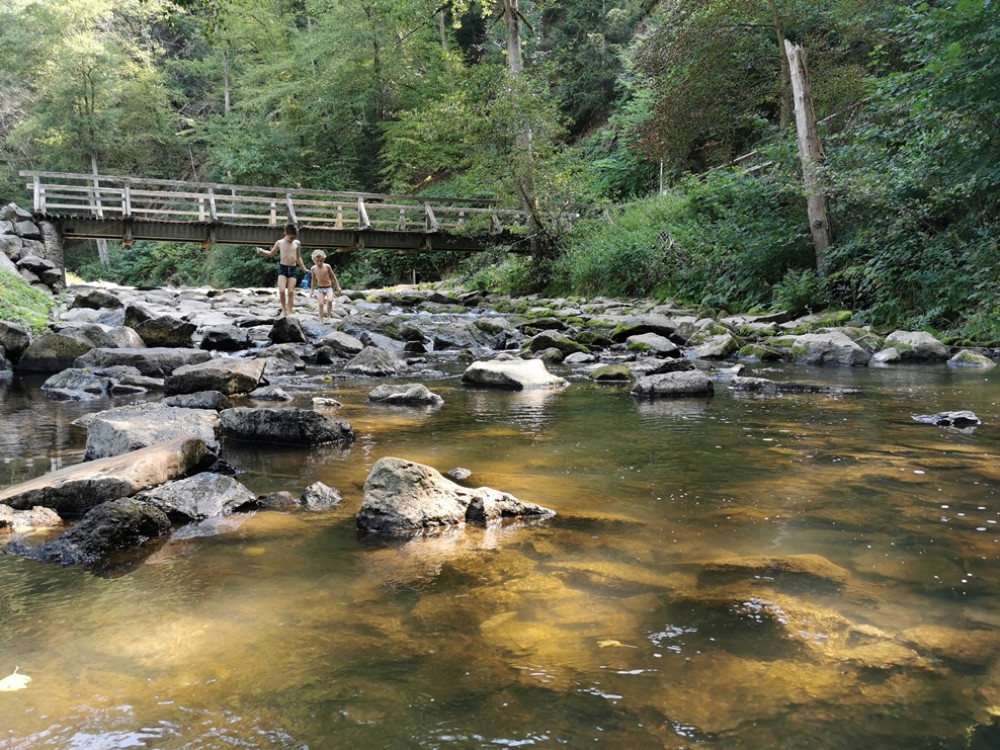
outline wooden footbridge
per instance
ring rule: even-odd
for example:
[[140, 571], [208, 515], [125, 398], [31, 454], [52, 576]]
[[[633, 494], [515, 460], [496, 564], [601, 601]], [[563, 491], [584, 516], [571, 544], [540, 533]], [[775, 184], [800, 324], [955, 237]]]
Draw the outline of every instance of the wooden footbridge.
[[423, 197], [229, 185], [221, 184], [51, 172], [20, 172], [33, 196], [33, 212], [37, 219], [55, 224], [64, 239], [117, 240], [127, 246], [138, 240], [199, 243], [204, 247], [217, 244], [270, 246], [281, 237], [285, 223], [296, 223], [304, 248], [341, 252], [365, 248], [405, 251], [481, 251], [491, 244], [525, 235], [526, 212], [501, 209], [494, 200]]

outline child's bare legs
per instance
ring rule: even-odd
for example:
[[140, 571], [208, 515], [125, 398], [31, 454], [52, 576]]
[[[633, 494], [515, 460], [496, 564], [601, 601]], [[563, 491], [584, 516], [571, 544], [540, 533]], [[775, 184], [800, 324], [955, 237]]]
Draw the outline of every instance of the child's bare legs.
[[332, 318], [332, 302], [329, 292], [320, 290], [318, 303], [319, 319], [322, 324], [324, 321], [324, 316]]
[[281, 314], [283, 315], [288, 312], [288, 306], [286, 296], [288, 277], [279, 274], [277, 281], [278, 299], [281, 306]]
[[281, 278], [285, 279], [284, 295], [282, 299], [282, 307], [284, 312], [288, 315], [292, 315], [294, 312], [295, 290], [297, 281], [295, 277], [279, 277], [279, 285]]

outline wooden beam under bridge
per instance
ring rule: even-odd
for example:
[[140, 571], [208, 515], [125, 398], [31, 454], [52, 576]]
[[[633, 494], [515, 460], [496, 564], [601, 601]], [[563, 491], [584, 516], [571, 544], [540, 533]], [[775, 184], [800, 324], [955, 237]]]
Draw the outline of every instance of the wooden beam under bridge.
[[[182, 242], [198, 243], [203, 246], [218, 245], [249, 245], [270, 248], [281, 236], [283, 229], [277, 227], [221, 224], [141, 221], [126, 219], [109, 220], [86, 217], [56, 217], [39, 215], [40, 219], [55, 223], [64, 239], [87, 240], [105, 239], [122, 241], [127, 244], [135, 241]], [[341, 252], [363, 249], [380, 249], [412, 252], [431, 251], [481, 252], [491, 244], [517, 239], [506, 233], [492, 235], [486, 240], [474, 237], [416, 231], [399, 231], [335, 229], [305, 226], [299, 228], [298, 237], [304, 248]]]
[[490, 199], [443, 198], [262, 187], [49, 172], [20, 172], [32, 180], [27, 185], [33, 196], [33, 214], [39, 219], [53, 223], [66, 239], [112, 239], [128, 244], [139, 240], [198, 243], [203, 246], [226, 244], [269, 246], [281, 236], [285, 222], [296, 223], [304, 247], [335, 250], [382, 249], [405, 251], [444, 251], [479, 252], [496, 243], [515, 241], [524, 234], [528, 219], [523, 211], [501, 208]]

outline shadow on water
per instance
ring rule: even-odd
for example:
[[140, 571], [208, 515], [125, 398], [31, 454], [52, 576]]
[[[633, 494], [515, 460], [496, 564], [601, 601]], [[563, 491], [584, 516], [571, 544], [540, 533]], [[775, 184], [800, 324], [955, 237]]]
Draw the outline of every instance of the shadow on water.
[[[932, 367], [834, 370], [761, 367], [758, 375], [859, 391], [853, 394], [732, 395], [721, 383], [713, 399], [638, 402], [624, 389], [575, 380], [567, 390], [522, 394], [462, 387], [453, 376], [426, 384], [446, 400], [439, 409], [388, 408], [365, 401], [372, 382], [344, 380], [323, 385], [357, 433], [352, 446], [305, 449], [226, 441], [222, 453], [252, 492], [291, 491], [321, 480], [341, 491], [343, 503], [320, 513], [257, 512], [185, 527], [118, 578], [0, 555], [0, 677], [18, 668], [33, 679], [26, 689], [1, 695], [0, 749], [57, 748], [584, 747], [759, 749], [796, 746], [827, 750], [991, 747], [1000, 697], [1000, 515], [996, 376]], [[558, 511], [540, 523], [451, 530], [404, 542], [359, 537], [354, 520], [370, 468], [384, 455], [472, 473], [466, 486], [489, 486]], [[55, 403], [14, 382], [0, 399], [2, 487], [81, 460], [85, 433], [70, 422], [111, 403]], [[984, 425], [966, 432], [915, 423], [912, 415], [972, 408]], [[303, 388], [295, 403], [307, 407], [311, 393]]]

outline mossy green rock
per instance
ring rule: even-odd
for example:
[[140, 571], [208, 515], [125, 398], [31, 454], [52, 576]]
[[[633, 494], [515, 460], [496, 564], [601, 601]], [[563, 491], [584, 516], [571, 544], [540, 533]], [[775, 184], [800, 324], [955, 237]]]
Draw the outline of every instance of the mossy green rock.
[[738, 355], [740, 359], [759, 361], [763, 362], [774, 361], [780, 361], [783, 357], [782, 353], [777, 349], [759, 344], [749, 344], [744, 346], [739, 350]]
[[576, 352], [590, 353], [590, 350], [585, 346], [567, 337], [557, 333], [549, 332], [542, 332], [525, 342], [521, 349], [531, 352], [537, 352], [551, 348], [555, 348], [562, 352], [564, 355]]
[[594, 369], [590, 374], [590, 378], [597, 382], [627, 382], [632, 380], [632, 373], [628, 366], [621, 364], [607, 364]]

